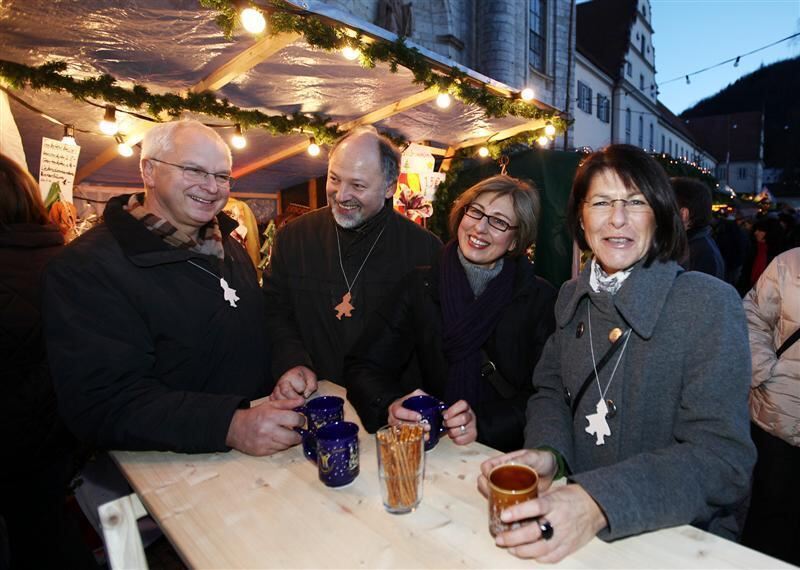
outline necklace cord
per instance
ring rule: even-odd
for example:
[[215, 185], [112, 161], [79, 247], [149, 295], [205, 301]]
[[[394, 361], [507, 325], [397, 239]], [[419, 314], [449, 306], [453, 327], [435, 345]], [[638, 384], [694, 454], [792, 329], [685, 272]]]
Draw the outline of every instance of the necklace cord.
[[348, 289], [346, 290], [350, 293], [358, 278], [366, 263], [384, 232], [387, 227], [384, 225], [361, 264], [351, 284], [347, 277], [343, 264], [340, 240], [338, 232], [338, 226], [335, 226], [335, 230], [339, 263], [341, 271]]

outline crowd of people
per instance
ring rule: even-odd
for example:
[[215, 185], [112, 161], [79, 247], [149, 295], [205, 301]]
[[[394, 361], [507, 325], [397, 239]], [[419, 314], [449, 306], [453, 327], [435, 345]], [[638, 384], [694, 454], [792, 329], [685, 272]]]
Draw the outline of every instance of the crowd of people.
[[[800, 248], [784, 250], [798, 234], [786, 216], [753, 223], [753, 247], [741, 254], [749, 238], [725, 220], [712, 223], [710, 190], [692, 180], [670, 179], [654, 159], [636, 147], [614, 144], [585, 158], [576, 173], [566, 214], [567, 226], [579, 247], [592, 255], [579, 274], [557, 290], [539, 276], [525, 253], [535, 241], [541, 213], [539, 193], [531, 183], [501, 174], [463, 191], [450, 210], [451, 241], [447, 244], [392, 209], [401, 156], [395, 146], [371, 127], [353, 129], [331, 148], [326, 189], [328, 205], [295, 220], [279, 231], [262, 287], [247, 252], [229, 235], [235, 224], [222, 210], [233, 187], [231, 151], [215, 131], [192, 120], [154, 126], [143, 139], [140, 162], [143, 192], [112, 198], [101, 223], [66, 247], [47, 219], [35, 180], [8, 159], [0, 159], [0, 355], [11, 375], [4, 375], [6, 434], [21, 460], [3, 472], [0, 560], [17, 569], [67, 559], [73, 568], [93, 566], [57, 516], [83, 445], [97, 456], [110, 449], [211, 452], [235, 449], [250, 455], [273, 455], [298, 444], [304, 418], [296, 410], [323, 379], [342, 384], [367, 429], [421, 419], [401, 402], [423, 392], [443, 400], [445, 432], [457, 446], [479, 441], [504, 453], [483, 463], [477, 486], [485, 494], [489, 469], [504, 462], [527, 463], [540, 474], [540, 497], [504, 510], [503, 521], [539, 520], [498, 534], [496, 544], [519, 557], [555, 563], [596, 537], [609, 540], [688, 523], [798, 564], [798, 425], [800, 413]], [[738, 239], [740, 265], [729, 253]], [[60, 547], [31, 552], [44, 541]]]

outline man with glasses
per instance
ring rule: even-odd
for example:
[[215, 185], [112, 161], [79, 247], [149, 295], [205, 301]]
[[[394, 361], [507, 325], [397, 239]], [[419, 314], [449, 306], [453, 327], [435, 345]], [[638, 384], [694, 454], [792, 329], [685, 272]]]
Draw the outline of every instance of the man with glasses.
[[142, 143], [140, 167], [145, 192], [111, 198], [104, 212], [104, 222], [74, 241], [49, 267], [45, 279], [45, 315], [48, 352], [61, 412], [70, 429], [86, 443], [103, 449], [168, 450], [183, 452], [216, 452], [234, 448], [252, 455], [268, 455], [300, 442], [293, 428], [302, 424], [302, 417], [291, 409], [303, 401], [268, 402], [250, 409], [249, 402], [268, 393], [272, 386], [266, 329], [263, 318], [264, 301], [252, 263], [243, 248], [229, 235], [237, 224], [222, 212], [233, 185], [230, 150], [215, 131], [193, 120], [160, 124], [148, 132]]
[[328, 206], [309, 213], [292, 222], [279, 232], [264, 285], [267, 301], [268, 330], [272, 337], [273, 375], [279, 379], [272, 396], [276, 399], [310, 395], [316, 388], [318, 378], [344, 384], [342, 373], [344, 358], [364, 329], [369, 316], [375, 312], [401, 279], [416, 267], [431, 265], [441, 247], [439, 239], [393, 210], [392, 197], [396, 189], [401, 153], [372, 127], [362, 127], [347, 134], [330, 150], [326, 190]]

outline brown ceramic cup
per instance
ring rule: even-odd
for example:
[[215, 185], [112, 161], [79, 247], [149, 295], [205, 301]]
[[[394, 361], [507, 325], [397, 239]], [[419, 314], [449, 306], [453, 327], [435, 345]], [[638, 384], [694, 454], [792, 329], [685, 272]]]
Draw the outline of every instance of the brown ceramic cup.
[[489, 530], [492, 536], [496, 536], [497, 534], [520, 526], [519, 522], [509, 524], [501, 521], [500, 514], [504, 509], [537, 497], [538, 493], [538, 474], [534, 469], [525, 465], [508, 463], [496, 466], [491, 470], [488, 477], [489, 485]]

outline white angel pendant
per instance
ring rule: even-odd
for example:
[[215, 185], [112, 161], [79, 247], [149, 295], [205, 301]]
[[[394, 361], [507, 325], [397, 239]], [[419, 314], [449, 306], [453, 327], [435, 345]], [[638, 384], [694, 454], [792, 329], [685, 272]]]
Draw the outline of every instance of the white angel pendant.
[[596, 436], [596, 446], [604, 445], [604, 438], [611, 435], [610, 427], [606, 419], [608, 408], [605, 400], [601, 397], [596, 406], [596, 413], [587, 415], [588, 425], [585, 430], [588, 434]]
[[220, 278], [220, 285], [223, 291], [224, 299], [226, 301], [230, 304], [231, 307], [237, 308], [236, 302], [240, 300], [235, 289], [231, 288], [224, 278]]

